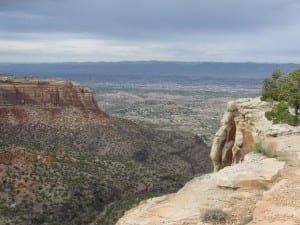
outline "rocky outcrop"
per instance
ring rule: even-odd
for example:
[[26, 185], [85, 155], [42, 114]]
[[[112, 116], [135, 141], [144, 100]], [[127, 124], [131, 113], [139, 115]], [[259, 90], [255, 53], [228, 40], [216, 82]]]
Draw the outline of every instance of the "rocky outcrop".
[[[79, 84], [72, 81], [60, 79], [52, 79], [28, 77], [0, 76], [0, 119], [3, 123], [8, 122], [13, 124], [17, 124], [26, 122], [35, 123], [40, 122], [54, 126], [58, 126], [67, 125], [72, 126], [77, 121], [86, 119], [87, 120], [101, 121], [106, 120], [110, 117], [100, 109], [94, 94], [90, 89], [80, 86]], [[56, 116], [58, 116], [60, 121], [56, 121]]]
[[[254, 198], [255, 192], [249, 192], [249, 188], [256, 188], [264, 182], [269, 182], [273, 181], [280, 170], [284, 167], [285, 163], [276, 161], [275, 159], [266, 158], [255, 153], [245, 156], [245, 162], [221, 170], [217, 173], [208, 174], [195, 178], [189, 182], [181, 189], [176, 193], [167, 195], [142, 202], [136, 207], [127, 212], [117, 223], [116, 225], [168, 225], [184, 225], [186, 224], [197, 225], [220, 224], [218, 223], [205, 223], [202, 219], [201, 215], [208, 209], [225, 208], [228, 212], [232, 210], [232, 206], [237, 198]], [[225, 224], [242, 224], [235, 222]]]
[[261, 98], [253, 98], [251, 99], [238, 99], [238, 100], [229, 102], [223, 117], [220, 128], [217, 132], [213, 141], [210, 156], [213, 162], [215, 172], [227, 166], [242, 162], [245, 156], [252, 148], [254, 143], [262, 142], [265, 148], [269, 148], [268, 138], [291, 134], [300, 133], [300, 129], [298, 127], [294, 127], [284, 124], [274, 125], [265, 118], [265, 112], [271, 110], [272, 106], [272, 103], [264, 102], [259, 99]]
[[[217, 224], [245, 224], [245, 217], [251, 214], [252, 224], [273, 224], [275, 216], [279, 214], [282, 220], [292, 216], [289, 211], [279, 211], [281, 199], [273, 198], [279, 203], [277, 207], [269, 207], [273, 212], [265, 212], [265, 203], [256, 205], [262, 197], [266, 189], [280, 179], [291, 179], [287, 175], [286, 161], [293, 159], [297, 163], [291, 164], [291, 168], [300, 174], [298, 160], [293, 156], [297, 154], [300, 159], [299, 143], [300, 137], [300, 127], [294, 127], [284, 124], [275, 125], [265, 119], [264, 113], [273, 107], [271, 103], [262, 102], [258, 97], [250, 99], [239, 99], [229, 103], [221, 123], [221, 127], [215, 137], [211, 151], [211, 157], [217, 172], [194, 178], [176, 193], [144, 201], [130, 210], [118, 221], [116, 225], [180, 225], [189, 224], [194, 225]], [[210, 221], [204, 221], [202, 216], [209, 209], [220, 209], [230, 215], [226, 222]], [[297, 214], [296, 206], [300, 205], [295, 193], [295, 185], [291, 185], [281, 192], [286, 195], [285, 200], [286, 204], [293, 203], [293, 214]], [[252, 151], [252, 145], [259, 141], [264, 149], [274, 151], [281, 155], [279, 159], [267, 157]], [[264, 223], [259, 223], [261, 212], [266, 213]], [[295, 216], [290, 221], [295, 221], [299, 217]]]
[[77, 83], [71, 81], [59, 79], [50, 79], [27, 77], [0, 76], [0, 107], [9, 106], [35, 105], [39, 105], [41, 107], [59, 107], [72, 106], [77, 107], [82, 109], [95, 110], [100, 110], [97, 104], [94, 93], [89, 89], [81, 86]]

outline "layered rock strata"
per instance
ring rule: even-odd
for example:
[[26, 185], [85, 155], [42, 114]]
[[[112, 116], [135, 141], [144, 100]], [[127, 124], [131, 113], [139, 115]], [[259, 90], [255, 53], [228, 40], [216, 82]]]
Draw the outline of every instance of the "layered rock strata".
[[71, 127], [76, 125], [79, 126], [83, 125], [79, 122], [96, 121], [105, 121], [110, 117], [100, 109], [94, 94], [89, 88], [82, 87], [77, 83], [72, 81], [60, 79], [52, 79], [28, 77], [0, 76], [0, 121], [3, 123], [18, 124], [29, 123], [33, 124], [42, 123], [56, 127], [67, 125]]
[[29, 77], [20, 77], [4, 76], [0, 76], [0, 106], [3, 107], [12, 106], [33, 105], [37, 105], [41, 107], [50, 107], [48, 108], [57, 107], [74, 106], [83, 109], [91, 110], [100, 111], [96, 101], [94, 93], [89, 89], [81, 86], [77, 83], [71, 81], [59, 79], [45, 79]]

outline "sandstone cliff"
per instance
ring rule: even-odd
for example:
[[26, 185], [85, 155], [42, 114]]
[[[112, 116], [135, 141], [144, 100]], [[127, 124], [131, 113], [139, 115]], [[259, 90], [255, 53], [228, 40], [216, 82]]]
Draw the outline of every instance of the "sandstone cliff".
[[[41, 122], [55, 126], [61, 126], [68, 123], [70, 127], [79, 120], [84, 123], [84, 118], [96, 121], [105, 121], [110, 117], [99, 108], [94, 94], [90, 89], [82, 87], [76, 82], [60, 79], [51, 79], [28, 77], [0, 76], [0, 120], [3, 122], [19, 123], [28, 122], [34, 123]], [[55, 120], [59, 117], [61, 121], [63, 118], [63, 122]]]
[[95, 110], [99, 110], [96, 99], [94, 93], [90, 89], [82, 87], [77, 83], [71, 81], [59, 79], [40, 79], [32, 77], [20, 77], [4, 76], [0, 76], [0, 106], [8, 106], [31, 105], [38, 105], [41, 107], [53, 107], [74, 106], [82, 109]]
[[[293, 127], [284, 124], [274, 125], [265, 119], [264, 113], [271, 108], [271, 103], [261, 102], [259, 98], [252, 99], [239, 99], [229, 103], [221, 123], [221, 127], [215, 137], [211, 151], [211, 157], [214, 163], [216, 173], [209, 174], [194, 178], [176, 193], [167, 195], [142, 202], [137, 206], [129, 211], [118, 221], [116, 225], [177, 225], [234, 224], [239, 225], [248, 223], [254, 225], [279, 224], [300, 224], [299, 209], [300, 201], [299, 197], [300, 191], [295, 187], [299, 185], [300, 167], [299, 163], [300, 157], [300, 127]], [[203, 221], [203, 214], [210, 209], [219, 209], [228, 214], [226, 221]], [[254, 152], [250, 152], [254, 143], [260, 143], [266, 151], [276, 152], [277, 158], [270, 158]], [[280, 180], [279, 184], [272, 185]], [[265, 193], [265, 189], [271, 189]], [[283, 188], [285, 184], [289, 185]]]
[[240, 99], [235, 101], [229, 102], [227, 108], [221, 121], [221, 126], [216, 134], [213, 142], [210, 156], [213, 162], [215, 172], [223, 168], [243, 161], [245, 156], [251, 149], [255, 143], [261, 142], [267, 148], [271, 143], [271, 138], [281, 136], [300, 133], [300, 127], [293, 127], [286, 124], [273, 125], [272, 123], [265, 118], [265, 112], [270, 111], [272, 107], [272, 103], [261, 101], [259, 97], [252, 99]]

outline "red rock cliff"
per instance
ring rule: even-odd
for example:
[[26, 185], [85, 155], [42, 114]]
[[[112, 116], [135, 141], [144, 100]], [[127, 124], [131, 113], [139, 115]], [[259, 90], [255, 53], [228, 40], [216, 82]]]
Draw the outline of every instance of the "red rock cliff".
[[[108, 115], [99, 108], [95, 95], [89, 88], [82, 87], [77, 83], [72, 81], [60, 79], [52, 79], [28, 77], [0, 76], [0, 108], [1, 120], [12, 114], [16, 117], [21, 114], [23, 115], [21, 119], [27, 118], [27, 120], [36, 120], [35, 116], [30, 116], [29, 113], [31, 107], [36, 112], [44, 113], [59, 114], [57, 113], [71, 108], [77, 112], [72, 114], [84, 112], [85, 118], [90, 118], [91, 113], [94, 120], [95, 119], [101, 119], [108, 118]], [[47, 115], [38, 115], [44, 117]], [[54, 119], [52, 117], [48, 119]], [[71, 116], [75, 115], [68, 115]]]
[[99, 110], [95, 97], [93, 92], [87, 88], [83, 88], [78, 84], [74, 82], [66, 80], [33, 78], [21, 77], [20, 78], [14, 77], [0, 77], [0, 106], [15, 105], [22, 105], [26, 104], [33, 105], [38, 105], [47, 107], [69, 106], [73, 106], [85, 109]]

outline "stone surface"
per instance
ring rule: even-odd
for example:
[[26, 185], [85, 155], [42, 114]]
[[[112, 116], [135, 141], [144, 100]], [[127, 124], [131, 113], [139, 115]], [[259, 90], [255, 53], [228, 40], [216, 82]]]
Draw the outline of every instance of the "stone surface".
[[239, 99], [228, 103], [227, 109], [221, 121], [221, 125], [215, 136], [212, 146], [210, 156], [214, 164], [214, 170], [217, 171], [227, 166], [243, 161], [246, 154], [251, 150], [254, 143], [258, 142], [262, 142], [265, 148], [269, 147], [273, 148], [275, 147], [263, 142], [270, 139], [273, 137], [277, 137], [296, 134], [300, 134], [300, 127], [295, 127], [284, 124], [280, 124], [274, 125], [264, 117], [265, 112], [271, 110], [273, 103], [263, 102], [258, 98], [252, 98], [250, 99]]
[[279, 161], [273, 158], [265, 158], [259, 159], [258, 155], [249, 153], [245, 158], [245, 163], [240, 163], [233, 167], [226, 167], [221, 170], [216, 174], [217, 178], [217, 185], [221, 187], [239, 188], [244, 187], [254, 187], [258, 186], [262, 183], [268, 182], [272, 182], [277, 176], [280, 170], [284, 169], [285, 162]]
[[[285, 163], [268, 158], [256, 153], [251, 153], [243, 163], [224, 168], [216, 173], [205, 175], [194, 179], [188, 183], [180, 190], [176, 193], [152, 199], [142, 202], [136, 207], [127, 212], [118, 222], [116, 225], [163, 225], [204, 224], [201, 220], [201, 216], [207, 209], [216, 208], [222, 208], [226, 211], [231, 211], [228, 207], [224, 209], [223, 202], [229, 202], [233, 199], [242, 198], [249, 198], [253, 194], [243, 191], [239, 192], [236, 188], [245, 188], [256, 187], [262, 182], [272, 182], [276, 176], [283, 167]], [[227, 187], [226, 189], [220, 187]]]
[[300, 174], [296, 172], [300, 169], [296, 169], [293, 167], [299, 168], [299, 161], [297, 162], [294, 161], [293, 166], [287, 169], [283, 175], [283, 179], [277, 183], [269, 190], [264, 193], [262, 199], [256, 203], [256, 207], [253, 213], [254, 219], [250, 224], [251, 225], [279, 224], [282, 225], [299, 225], [300, 223], [300, 184]]

